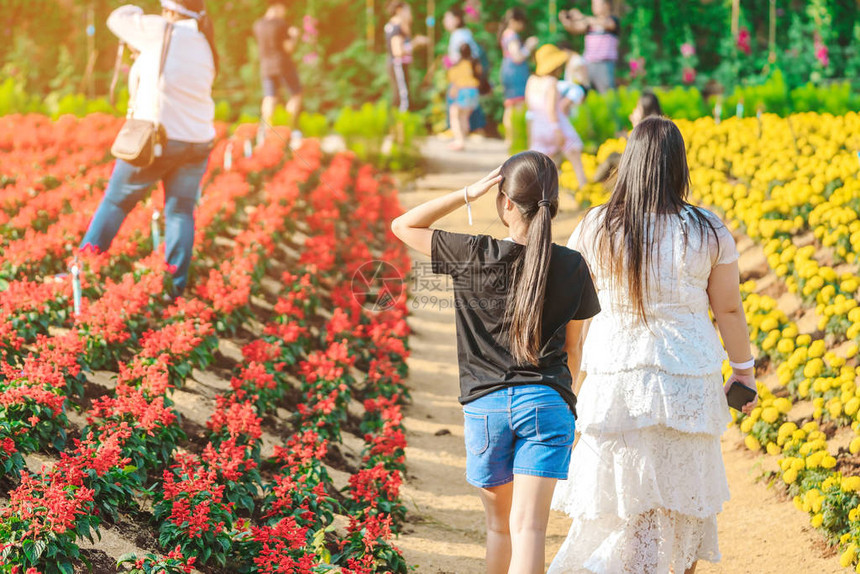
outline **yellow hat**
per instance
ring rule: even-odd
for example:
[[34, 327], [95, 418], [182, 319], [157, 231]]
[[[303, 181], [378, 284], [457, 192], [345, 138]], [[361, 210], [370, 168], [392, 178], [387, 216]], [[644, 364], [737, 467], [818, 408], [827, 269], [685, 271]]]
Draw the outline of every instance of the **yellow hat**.
[[555, 45], [547, 44], [540, 47], [535, 53], [536, 63], [536, 74], [540, 76], [548, 75], [562, 66], [566, 64], [570, 57], [569, 53], [556, 47]]

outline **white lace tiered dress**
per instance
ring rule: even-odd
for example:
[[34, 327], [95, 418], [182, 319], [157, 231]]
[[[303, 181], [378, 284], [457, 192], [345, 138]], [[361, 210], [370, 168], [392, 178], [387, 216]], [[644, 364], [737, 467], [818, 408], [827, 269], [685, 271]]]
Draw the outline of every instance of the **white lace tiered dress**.
[[594, 234], [603, 210], [592, 210], [571, 237], [569, 246], [583, 253], [594, 274], [602, 310], [592, 321], [584, 347], [583, 370], [587, 374], [577, 402], [579, 440], [573, 452], [568, 480], [558, 482], [552, 506], [574, 518], [570, 532], [547, 574], [601, 573], [612, 574], [681, 574], [697, 560], [719, 561], [716, 515], [729, 496], [719, 439], [730, 417], [722, 386], [721, 367], [725, 354], [708, 313], [707, 285], [712, 266], [733, 261], [739, 257], [731, 234], [714, 215], [704, 211], [718, 229], [719, 241], [699, 236], [688, 209], [679, 216], [652, 216], [651, 223], [660, 236], [656, 272], [651, 272], [648, 303], [649, 319], [647, 326], [634, 320], [631, 308], [613, 293], [613, 286], [595, 256]]

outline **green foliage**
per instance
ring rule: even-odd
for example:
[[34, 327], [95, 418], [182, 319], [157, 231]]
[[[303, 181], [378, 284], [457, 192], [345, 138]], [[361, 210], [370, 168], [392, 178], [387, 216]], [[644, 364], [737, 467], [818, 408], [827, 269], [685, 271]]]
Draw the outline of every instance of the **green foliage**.
[[18, 81], [12, 77], [8, 77], [0, 85], [0, 115], [6, 115], [14, 113], [41, 113], [44, 111], [38, 98], [28, 94], [23, 83]]
[[410, 169], [416, 166], [420, 157], [417, 147], [419, 138], [424, 134], [423, 120], [416, 114], [400, 112], [391, 108], [383, 100], [374, 105], [367, 103], [357, 110], [349, 107], [343, 109], [334, 124], [334, 130], [343, 137], [348, 148], [356, 154], [359, 159], [372, 162], [379, 167], [397, 171]]

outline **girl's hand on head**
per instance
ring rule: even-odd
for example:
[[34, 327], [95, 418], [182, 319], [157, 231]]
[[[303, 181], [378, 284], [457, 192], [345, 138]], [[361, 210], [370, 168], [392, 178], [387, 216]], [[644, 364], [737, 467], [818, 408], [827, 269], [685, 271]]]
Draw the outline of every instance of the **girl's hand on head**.
[[484, 195], [494, 186], [501, 182], [502, 178], [499, 167], [480, 180], [466, 187], [466, 195], [470, 201], [477, 199]]
[[527, 38], [524, 45], [527, 50], [532, 51], [536, 48], [539, 42], [538, 38], [534, 36]]

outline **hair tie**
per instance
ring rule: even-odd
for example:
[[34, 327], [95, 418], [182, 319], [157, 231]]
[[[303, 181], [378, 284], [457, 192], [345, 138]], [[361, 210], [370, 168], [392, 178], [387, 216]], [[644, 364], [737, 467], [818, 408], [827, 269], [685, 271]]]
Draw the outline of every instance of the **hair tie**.
[[547, 207], [551, 206], [551, 201], [548, 199], [542, 199], [537, 202], [537, 207], [547, 206]]

